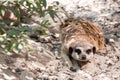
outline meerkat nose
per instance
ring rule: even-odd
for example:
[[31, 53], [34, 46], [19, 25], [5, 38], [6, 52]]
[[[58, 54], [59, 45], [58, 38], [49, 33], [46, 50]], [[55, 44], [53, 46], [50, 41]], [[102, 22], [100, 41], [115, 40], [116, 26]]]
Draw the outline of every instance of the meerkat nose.
[[82, 60], [85, 60], [86, 59], [86, 55], [82, 55]]

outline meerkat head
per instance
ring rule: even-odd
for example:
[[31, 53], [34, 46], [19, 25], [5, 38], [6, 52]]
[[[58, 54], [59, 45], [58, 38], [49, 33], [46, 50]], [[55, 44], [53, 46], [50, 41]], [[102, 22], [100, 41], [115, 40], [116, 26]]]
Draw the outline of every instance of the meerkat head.
[[81, 61], [88, 61], [93, 58], [93, 55], [96, 51], [96, 47], [91, 44], [87, 42], [76, 42], [71, 46], [69, 47], [69, 51], [70, 57], [76, 60]]

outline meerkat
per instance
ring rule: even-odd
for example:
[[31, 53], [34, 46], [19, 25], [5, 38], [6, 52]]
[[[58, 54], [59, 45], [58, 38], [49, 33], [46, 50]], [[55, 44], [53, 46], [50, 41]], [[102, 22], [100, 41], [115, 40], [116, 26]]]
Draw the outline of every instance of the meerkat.
[[99, 27], [88, 21], [87, 20], [79, 19], [77, 19], [71, 18], [66, 20], [61, 24], [60, 28], [61, 34], [61, 43], [62, 41], [61, 53], [62, 57], [63, 57], [67, 64], [70, 69], [70, 70], [75, 71], [79, 68], [80, 65], [78, 64], [86, 63], [90, 61], [93, 57], [93, 55], [97, 52], [99, 52], [105, 48], [104, 43], [104, 37], [103, 33], [100, 29]]

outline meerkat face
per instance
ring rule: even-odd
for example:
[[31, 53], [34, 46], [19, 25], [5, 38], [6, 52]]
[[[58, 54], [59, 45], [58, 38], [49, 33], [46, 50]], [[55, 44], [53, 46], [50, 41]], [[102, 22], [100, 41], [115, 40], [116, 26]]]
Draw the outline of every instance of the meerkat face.
[[69, 47], [69, 52], [72, 58], [79, 61], [88, 61], [93, 58], [93, 54], [96, 52], [96, 48], [92, 45], [87, 43], [80, 43], [83, 45], [77, 44], [77, 46], [71, 47]]

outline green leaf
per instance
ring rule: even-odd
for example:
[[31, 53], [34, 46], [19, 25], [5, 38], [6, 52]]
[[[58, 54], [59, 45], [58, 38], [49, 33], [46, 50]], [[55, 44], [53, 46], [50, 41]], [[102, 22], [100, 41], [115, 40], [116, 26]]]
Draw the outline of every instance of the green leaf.
[[27, 32], [32, 30], [28, 27], [26, 26], [21, 26], [17, 29], [21, 32]]
[[54, 21], [56, 20], [54, 20], [56, 13], [54, 10], [49, 10], [48, 12], [50, 16], [53, 20]]
[[22, 4], [27, 0], [20, 0], [20, 4]]
[[46, 30], [43, 29], [42, 32], [43, 35], [46, 35], [46, 33], [47, 35]]
[[35, 7], [36, 12], [41, 16], [39, 17], [44, 17], [45, 15], [45, 11], [43, 9], [43, 5], [42, 7], [41, 2], [36, 2], [37, 7]]
[[41, 8], [41, 0], [40, 0], [36, 1], [36, 3], [37, 7], [35, 8], [39, 8], [37, 9]]
[[26, 0], [26, 4], [28, 7], [28, 9], [30, 9], [32, 4], [32, 2], [31, 4], [29, 0]]
[[7, 5], [9, 1], [10, 0], [7, 0], [3, 2], [3, 5]]
[[19, 54], [23, 48], [23, 46], [21, 42], [16, 42], [15, 46], [16, 45], [15, 47], [18, 51]]
[[43, 0], [43, 5], [45, 9], [47, 5], [47, 4], [46, 0]]
[[50, 24], [49, 20], [45, 20], [41, 22], [41, 26], [47, 27], [46, 26], [50, 25]]
[[2, 9], [1, 12], [2, 16], [4, 16], [5, 12], [6, 11]]
[[42, 0], [37, 0], [41, 5]]
[[0, 42], [3, 42], [4, 40], [4, 38], [2, 37], [0, 37]]
[[4, 16], [5, 12], [5, 6], [4, 5], [0, 5], [0, 15]]
[[28, 60], [29, 57], [27, 53], [26, 52], [25, 59], [26, 60]]
[[7, 49], [10, 53], [13, 49], [14, 40], [11, 40], [7, 45], [5, 49]]
[[20, 31], [16, 30], [9, 30], [7, 31], [7, 35], [8, 39], [10, 37], [18, 37], [20, 35]]
[[64, 7], [61, 7], [61, 8], [63, 12], [66, 16], [67, 17], [69, 18], [68, 14], [65, 10]]

